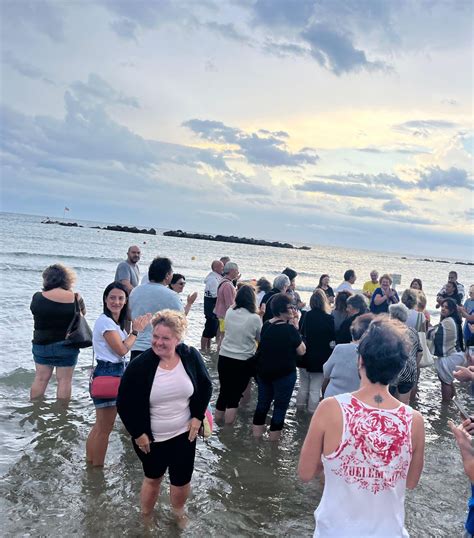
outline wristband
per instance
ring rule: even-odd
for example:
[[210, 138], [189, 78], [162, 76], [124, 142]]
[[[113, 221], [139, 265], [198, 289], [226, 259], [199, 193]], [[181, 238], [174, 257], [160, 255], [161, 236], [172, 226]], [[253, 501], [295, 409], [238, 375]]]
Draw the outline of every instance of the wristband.
[[132, 330], [131, 332], [131, 336], [132, 335], [136, 337], [139, 335], [139, 332], [135, 330]]

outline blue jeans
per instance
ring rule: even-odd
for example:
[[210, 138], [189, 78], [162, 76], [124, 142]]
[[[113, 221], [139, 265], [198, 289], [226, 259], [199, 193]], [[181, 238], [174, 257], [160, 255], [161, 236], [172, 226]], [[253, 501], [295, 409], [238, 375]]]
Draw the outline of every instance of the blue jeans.
[[253, 420], [253, 425], [264, 425], [272, 402], [273, 402], [273, 413], [270, 426], [270, 431], [279, 431], [283, 429], [285, 417], [296, 381], [297, 375], [295, 371], [290, 374], [271, 381], [263, 379], [257, 375], [258, 391], [258, 398], [257, 405]]
[[75, 367], [78, 359], [79, 349], [70, 345], [65, 341], [60, 341], [48, 344], [39, 344], [33, 343], [32, 347], [32, 351], [35, 363], [52, 367]]

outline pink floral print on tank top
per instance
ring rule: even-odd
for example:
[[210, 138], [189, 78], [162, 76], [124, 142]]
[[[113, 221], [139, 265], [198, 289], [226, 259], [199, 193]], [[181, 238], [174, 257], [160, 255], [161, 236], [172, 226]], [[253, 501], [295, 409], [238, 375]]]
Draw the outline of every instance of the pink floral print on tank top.
[[406, 480], [411, 458], [411, 433], [412, 413], [410, 409], [403, 405], [393, 410], [378, 409], [365, 405], [355, 397], [351, 397], [350, 402], [340, 402], [344, 417], [344, 429], [343, 440], [336, 452], [327, 458], [339, 461], [332, 471], [337, 475], [341, 477], [349, 484], [355, 484], [361, 489], [368, 490], [375, 494], [395, 486], [399, 480]]

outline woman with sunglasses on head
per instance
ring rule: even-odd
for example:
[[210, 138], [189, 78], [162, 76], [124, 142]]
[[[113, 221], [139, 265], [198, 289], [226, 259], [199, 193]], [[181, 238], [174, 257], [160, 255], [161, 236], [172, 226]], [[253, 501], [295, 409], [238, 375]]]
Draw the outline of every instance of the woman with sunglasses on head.
[[[186, 284], [186, 280], [184, 275], [178, 273], [174, 273], [171, 281], [168, 287], [179, 294], [183, 292]], [[188, 295], [187, 298], [186, 304], [184, 308], [185, 315], [187, 316], [198, 295], [197, 292], [192, 292], [194, 293]]]
[[[129, 335], [125, 330], [127, 314], [128, 290], [121, 282], [113, 282], [106, 287], [103, 294], [103, 312], [96, 321], [93, 331], [93, 349], [97, 364], [93, 373], [93, 378], [106, 376], [117, 377], [123, 377], [125, 356], [135, 342], [138, 335], [150, 322], [152, 314], [146, 314], [138, 317], [132, 321], [132, 330]], [[117, 413], [116, 398], [98, 398], [92, 397], [96, 411], [96, 421], [88, 437], [86, 445], [86, 461], [94, 466], [103, 466], [108, 446], [109, 437], [114, 425]]]
[[256, 366], [258, 390], [258, 400], [253, 419], [253, 435], [258, 438], [262, 437], [265, 430], [266, 417], [273, 402], [273, 413], [271, 421], [269, 439], [276, 442], [280, 437], [286, 414], [297, 378], [296, 369], [296, 361], [297, 355], [304, 355], [306, 348], [298, 331], [298, 312], [292, 305], [291, 297], [283, 292], [274, 295], [272, 299], [272, 318], [264, 323], [261, 331], [260, 342], [256, 358]]

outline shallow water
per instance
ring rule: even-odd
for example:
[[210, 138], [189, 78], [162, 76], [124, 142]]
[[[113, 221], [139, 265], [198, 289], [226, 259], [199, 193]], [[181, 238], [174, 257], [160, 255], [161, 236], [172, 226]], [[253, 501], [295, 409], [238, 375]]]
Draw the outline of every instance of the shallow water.
[[[242, 409], [235, 426], [219, 428], [209, 440], [199, 441], [195, 471], [192, 483], [193, 492], [187, 508], [192, 522], [184, 532], [179, 531], [170, 515], [167, 492], [165, 487], [154, 520], [146, 527], [139, 514], [138, 498], [142, 472], [125, 431], [118, 421], [112, 435], [104, 471], [86, 467], [84, 456], [86, 438], [94, 419], [94, 410], [87, 392], [91, 351], [82, 352], [74, 379], [73, 398], [67, 410], [54, 400], [54, 381], [49, 388], [46, 401], [34, 403], [27, 401], [34, 370], [30, 347], [32, 322], [29, 306], [31, 295], [41, 287], [41, 269], [57, 260], [74, 267], [79, 275], [77, 288], [84, 295], [91, 325], [99, 314], [102, 289], [112, 280], [116, 265], [128, 246], [139, 239], [144, 255], [143, 267], [156, 254], [168, 255], [175, 261], [175, 268], [186, 275], [188, 291], [199, 290], [201, 297], [191, 312], [188, 342], [197, 346], [202, 328], [202, 280], [212, 257], [227, 254], [239, 262], [244, 278], [275, 275], [283, 266], [290, 265], [301, 271], [298, 281], [301, 288], [311, 290], [321, 272], [331, 272], [335, 284], [339, 283], [343, 270], [351, 264], [362, 278], [372, 267], [402, 273], [402, 282], [421, 275], [431, 301], [446, 277], [448, 266], [376, 253], [317, 247], [308, 252], [212, 243], [172, 238], [143, 236], [41, 225], [38, 217], [1, 215], [3, 250], [0, 260], [2, 295], [1, 323], [2, 347], [0, 366], [0, 452], [2, 531], [4, 536], [151, 536], [156, 534], [170, 536], [310, 536], [314, 530], [313, 512], [321, 496], [322, 483], [301, 484], [296, 477], [297, 461], [309, 420], [308, 415], [296, 411], [293, 398], [282, 442], [278, 445], [251, 438], [251, 423], [254, 401]], [[416, 408], [425, 416], [427, 440], [425, 469], [418, 487], [407, 495], [407, 526], [412, 536], [457, 536], [461, 534], [469, 485], [462, 471], [461, 460], [447, 427], [448, 418], [458, 421], [454, 408], [440, 405], [440, 388], [433, 371], [424, 369]], [[211, 352], [205, 359], [214, 381], [214, 401], [217, 387], [216, 356]], [[460, 280], [467, 285], [473, 281], [472, 270], [459, 266]], [[462, 387], [459, 398], [472, 408], [466, 389]]]

